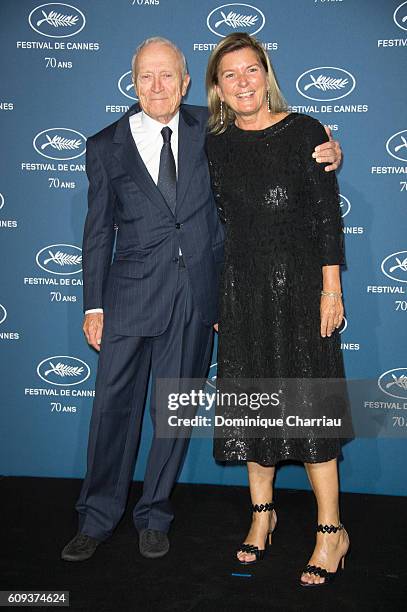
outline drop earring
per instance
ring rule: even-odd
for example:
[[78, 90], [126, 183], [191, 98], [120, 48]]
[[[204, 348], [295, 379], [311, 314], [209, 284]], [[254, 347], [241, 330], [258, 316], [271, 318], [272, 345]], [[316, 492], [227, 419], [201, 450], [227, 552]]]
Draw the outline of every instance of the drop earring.
[[269, 89], [268, 91], [267, 89], [267, 109], [270, 114], [271, 111], [270, 94], [270, 93]]
[[223, 125], [224, 123], [224, 116], [223, 101], [221, 101], [220, 104], [220, 124]]

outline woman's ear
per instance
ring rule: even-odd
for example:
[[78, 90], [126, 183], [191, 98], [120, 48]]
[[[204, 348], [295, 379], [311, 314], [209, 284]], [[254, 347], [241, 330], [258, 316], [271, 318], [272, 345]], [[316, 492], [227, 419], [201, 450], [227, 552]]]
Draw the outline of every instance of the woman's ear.
[[224, 101], [224, 97], [222, 93], [221, 88], [220, 89], [219, 85], [215, 85], [215, 90], [218, 96], [223, 103]]

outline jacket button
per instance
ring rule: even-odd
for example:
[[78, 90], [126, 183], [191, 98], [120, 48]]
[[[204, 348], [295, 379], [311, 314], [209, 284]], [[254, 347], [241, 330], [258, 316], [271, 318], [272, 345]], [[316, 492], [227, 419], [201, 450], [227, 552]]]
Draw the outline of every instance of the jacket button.
[[176, 223], [175, 227], [177, 228], [175, 229], [180, 229], [181, 225], [180, 223]]
[[179, 262], [179, 258], [178, 257], [174, 257], [173, 260], [174, 263], [178, 263]]

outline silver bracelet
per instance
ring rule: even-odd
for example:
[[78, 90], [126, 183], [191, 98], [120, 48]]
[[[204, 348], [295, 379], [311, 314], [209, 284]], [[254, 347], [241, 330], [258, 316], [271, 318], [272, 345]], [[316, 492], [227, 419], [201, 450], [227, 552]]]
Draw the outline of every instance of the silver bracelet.
[[321, 290], [321, 294], [322, 296], [337, 297], [342, 297], [342, 292], [327, 291]]

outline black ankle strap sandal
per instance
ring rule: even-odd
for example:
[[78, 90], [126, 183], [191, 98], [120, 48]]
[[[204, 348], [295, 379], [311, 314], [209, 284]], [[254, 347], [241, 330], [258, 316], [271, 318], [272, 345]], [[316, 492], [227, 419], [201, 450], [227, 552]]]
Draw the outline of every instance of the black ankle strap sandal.
[[[344, 568], [345, 555], [343, 555], [338, 566], [337, 570], [334, 572], [329, 572], [325, 569], [318, 566], [308, 564], [303, 571], [303, 573], [307, 573], [319, 576], [324, 578], [324, 582], [316, 583], [307, 583], [300, 580], [301, 586], [308, 587], [313, 587], [322, 586], [333, 582], [339, 570], [339, 566], [340, 564], [342, 571]], [[326, 533], [330, 534], [335, 533], [344, 529], [343, 523], [339, 523], [337, 526], [331, 525], [326, 525], [318, 524], [317, 528], [317, 532]]]
[[345, 528], [344, 527], [341, 523], [337, 526], [332, 525], [325, 525], [319, 524], [317, 527], [317, 532], [328, 533], [337, 533], [335, 532], [340, 531]]
[[268, 502], [270, 503], [260, 504], [255, 504], [251, 506], [253, 512], [261, 512], [272, 511], [274, 508], [274, 502]]
[[[267, 536], [264, 549], [260, 549], [256, 546], [248, 543], [243, 543], [236, 553], [242, 552], [254, 555], [255, 559], [251, 561], [242, 561], [239, 559], [237, 561], [243, 565], [248, 565], [253, 564], [263, 559], [265, 553], [267, 542], [271, 546], [271, 535], [275, 527], [276, 522], [273, 527], [270, 526]], [[252, 512], [260, 513], [261, 512], [271, 512], [275, 509], [274, 502], [268, 502], [263, 504], [252, 504], [251, 506]]]

